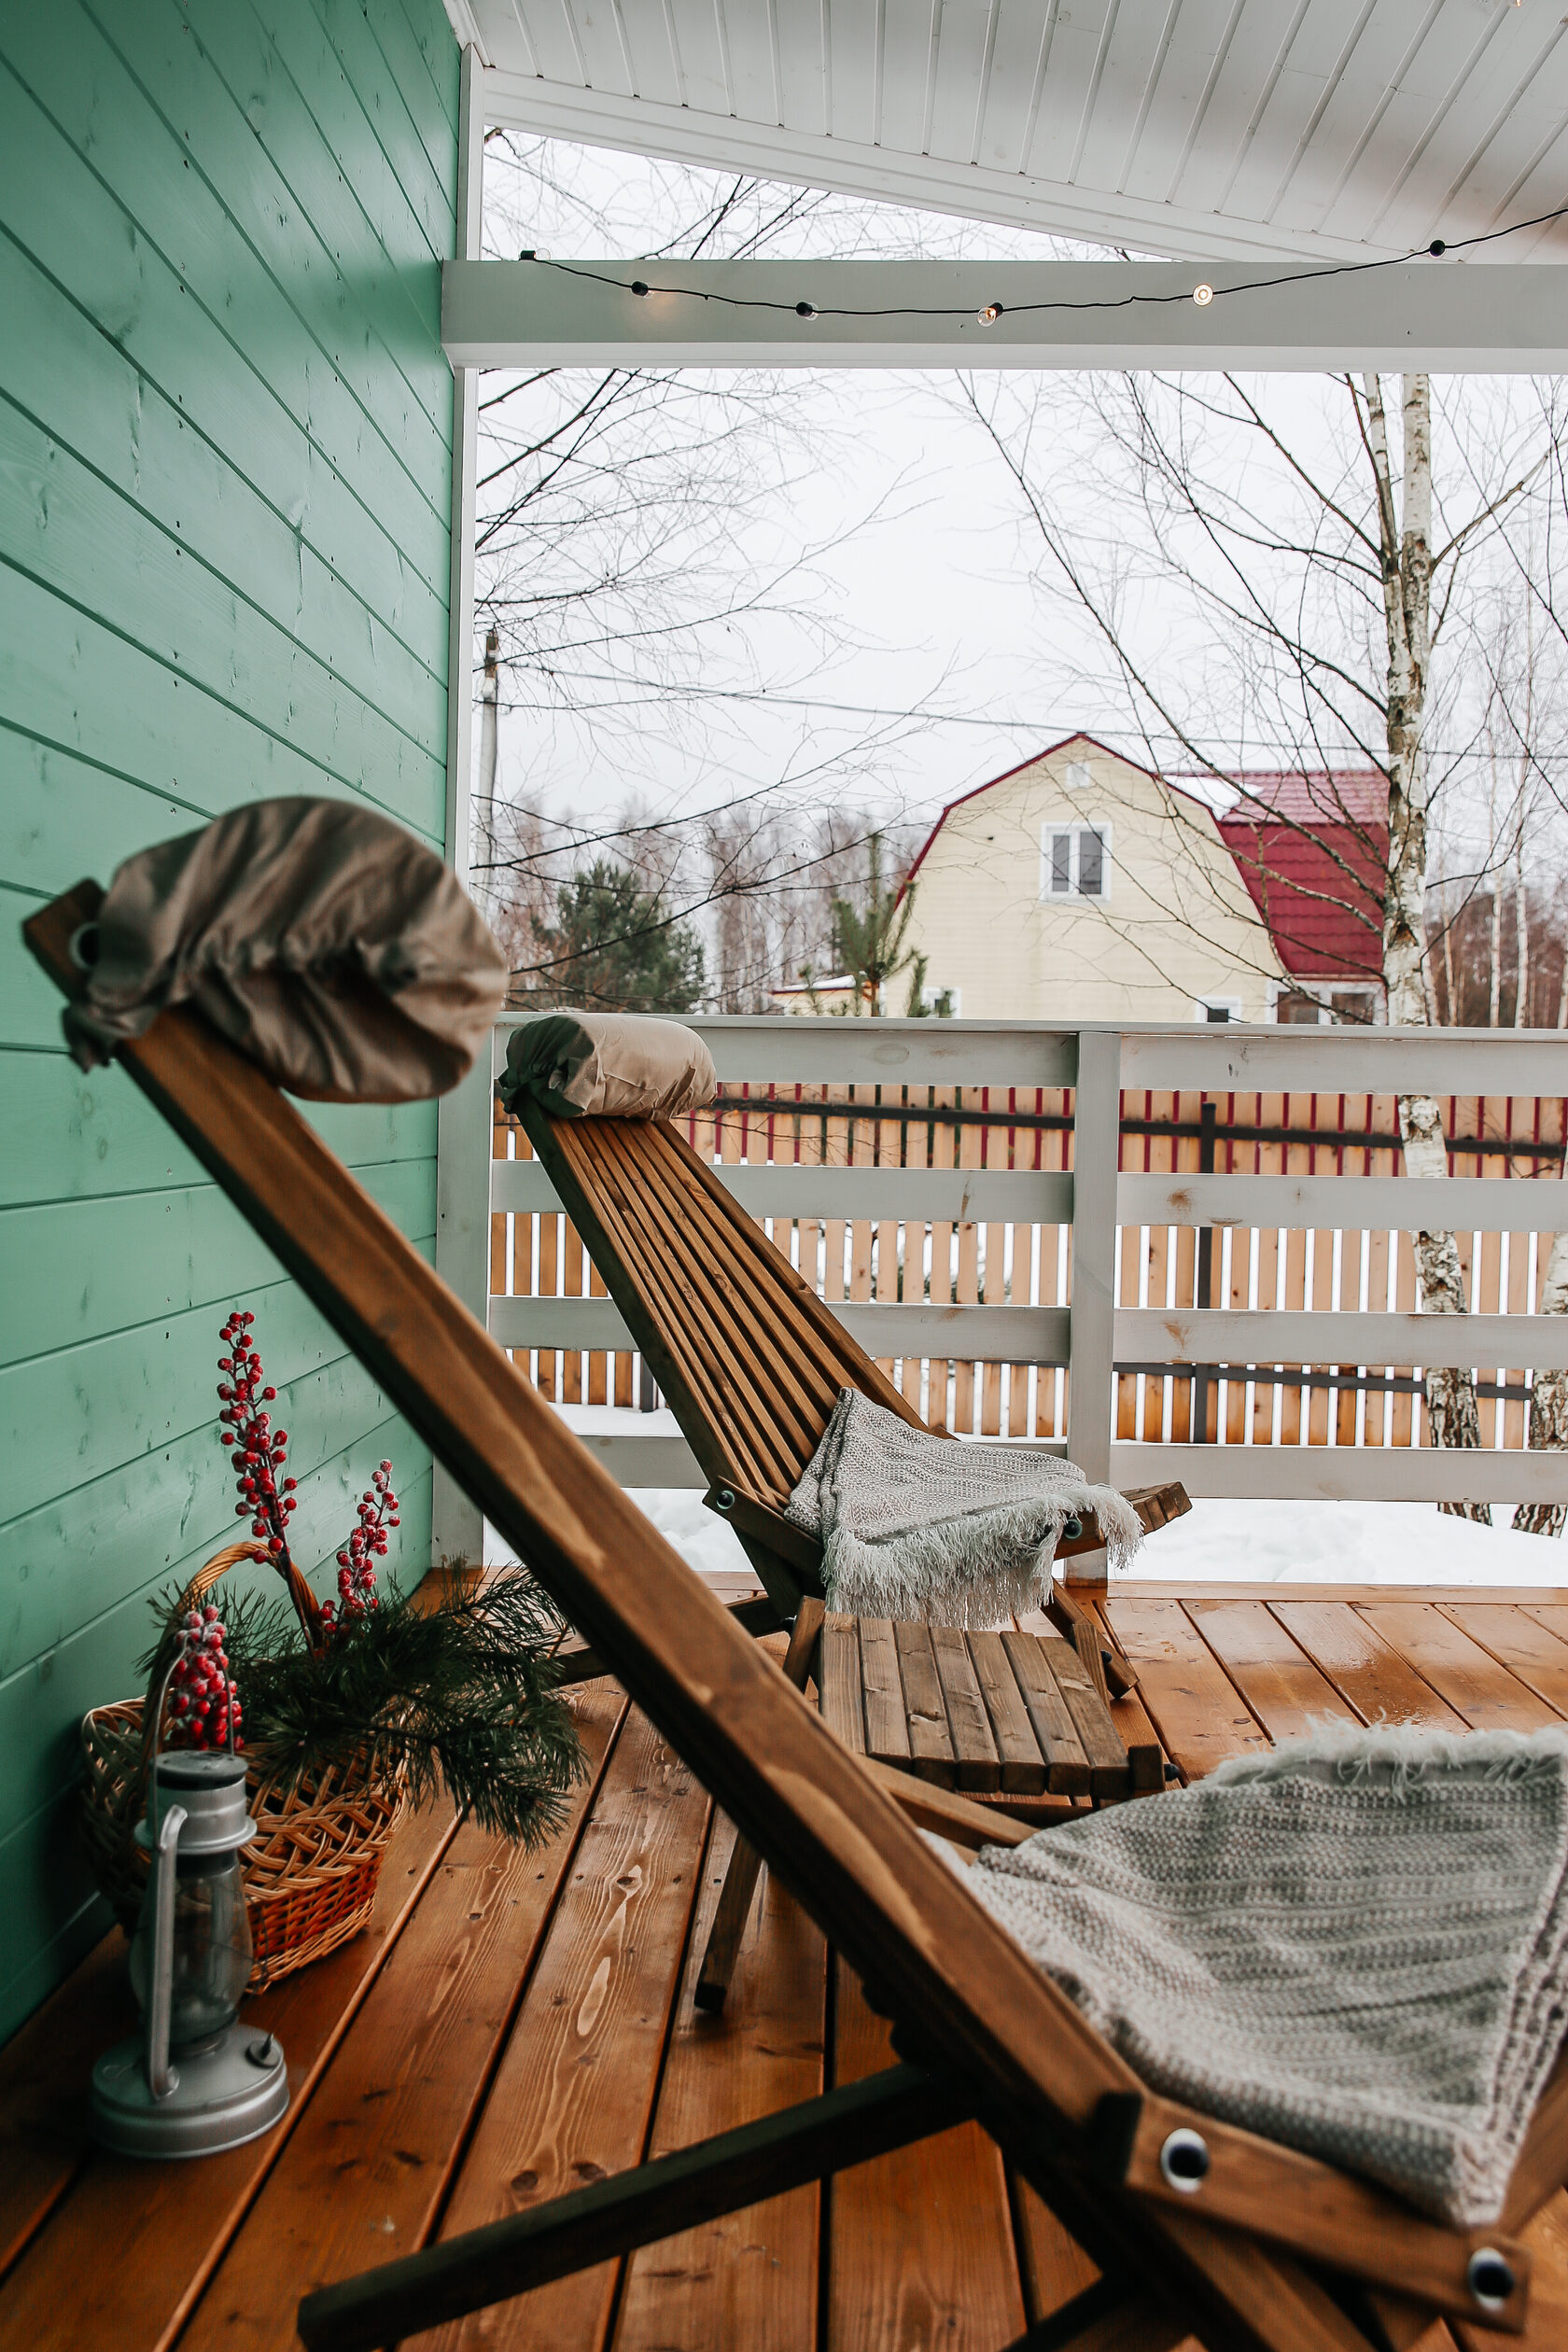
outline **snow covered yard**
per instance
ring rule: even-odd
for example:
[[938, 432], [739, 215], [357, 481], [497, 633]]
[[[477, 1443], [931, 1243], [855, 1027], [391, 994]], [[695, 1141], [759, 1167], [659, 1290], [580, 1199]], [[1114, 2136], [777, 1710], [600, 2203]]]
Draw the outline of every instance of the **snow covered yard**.
[[[1131, 1574], [1135, 1581], [1171, 1580], [1188, 1588], [1211, 1582], [1568, 1589], [1568, 1547], [1557, 1540], [1511, 1531], [1511, 1505], [1494, 1505], [1492, 1528], [1443, 1515], [1432, 1505], [1411, 1503], [1277, 1502], [1212, 1498], [1195, 1500], [1191, 1512], [1145, 1542]], [[701, 1489], [632, 1489], [630, 1497], [693, 1567], [708, 1575], [748, 1575], [749, 1563], [733, 1530], [704, 1505]], [[562, 1415], [583, 1435], [679, 1436], [667, 1408], [645, 1415], [623, 1409], [566, 1406]], [[505, 1557], [505, 1548], [492, 1536], [486, 1547], [486, 1559]]]

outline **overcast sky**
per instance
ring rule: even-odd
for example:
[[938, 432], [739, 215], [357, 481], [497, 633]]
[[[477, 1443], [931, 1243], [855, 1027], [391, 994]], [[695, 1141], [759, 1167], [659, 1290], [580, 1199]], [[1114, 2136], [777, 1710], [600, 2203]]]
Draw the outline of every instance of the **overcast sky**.
[[[819, 548], [792, 592], [814, 625], [763, 614], [703, 637], [698, 702], [638, 698], [634, 659], [579, 718], [564, 717], [525, 676], [510, 679], [502, 703], [498, 783], [503, 793], [527, 790], [552, 810], [613, 815], [636, 798], [649, 814], [677, 816], [805, 773], [797, 791], [806, 806], [842, 799], [928, 823], [946, 802], [1081, 727], [1138, 756], [1141, 748], [1084, 623], [1037, 582], [1038, 543], [993, 449], [961, 411], [954, 377], [869, 371], [786, 377], [792, 434], [786, 485], [735, 533], [738, 567], [765, 575]], [[656, 249], [724, 179], [646, 160], [518, 140], [492, 145], [486, 162], [486, 250], [508, 256], [529, 245], [560, 259], [631, 259]], [[1050, 259], [1089, 250], [1029, 233], [827, 197], [766, 251]], [[1146, 595], [1138, 623], [1149, 657], [1169, 666], [1192, 658], [1176, 616]], [[1094, 468], [1068, 442], [1057, 475], [1090, 535], [1097, 525]], [[1308, 445], [1326, 405], [1322, 380], [1300, 378], [1282, 390]], [[1280, 747], [1225, 742], [1226, 713], [1214, 713], [1214, 741], [1228, 757], [1266, 765]], [[890, 729], [875, 716], [913, 712], [918, 723]]]

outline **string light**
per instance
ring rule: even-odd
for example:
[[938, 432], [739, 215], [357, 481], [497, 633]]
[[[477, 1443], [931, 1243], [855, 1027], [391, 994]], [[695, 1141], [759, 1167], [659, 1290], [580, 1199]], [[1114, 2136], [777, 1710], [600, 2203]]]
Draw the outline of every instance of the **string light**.
[[[1218, 287], [1203, 280], [1188, 293], [1140, 293], [1097, 299], [1062, 299], [1014, 304], [1012, 315], [1117, 311], [1136, 306], [1157, 307], [1191, 301], [1201, 308], [1232, 296], [1394, 267], [1481, 245], [1526, 230], [1547, 226], [1568, 217], [1567, 204], [1533, 218], [1451, 243], [1438, 238], [1401, 255], [1288, 272], [1264, 279]], [[641, 299], [654, 292], [740, 310], [793, 314], [805, 321], [822, 317], [854, 319], [905, 317], [965, 320], [970, 312], [941, 305], [820, 306], [806, 299], [791, 301], [727, 294], [701, 287], [677, 285], [654, 287], [640, 278], [625, 281], [580, 265], [553, 260], [544, 251], [525, 250], [518, 258]], [[992, 325], [1004, 315], [1004, 305], [993, 300], [972, 314], [980, 325]]]

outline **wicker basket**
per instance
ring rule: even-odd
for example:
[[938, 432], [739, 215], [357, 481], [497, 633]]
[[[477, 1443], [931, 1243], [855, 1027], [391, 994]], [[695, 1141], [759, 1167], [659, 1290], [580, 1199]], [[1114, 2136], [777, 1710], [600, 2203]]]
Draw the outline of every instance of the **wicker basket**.
[[[357, 1762], [312, 1776], [273, 1771], [264, 1743], [247, 1748], [247, 1805], [258, 1825], [258, 1837], [241, 1856], [255, 1956], [248, 1989], [254, 1994], [335, 1948], [368, 1925], [385, 1849], [405, 1803], [404, 1788]], [[87, 1773], [83, 1803], [84, 1840], [97, 1883], [129, 1935], [139, 1917], [149, 1865], [133, 1832], [144, 1812], [153, 1743], [147, 1700], [116, 1702], [90, 1712], [80, 1725]], [[246, 1542], [227, 1547], [197, 1572], [181, 1601], [181, 1611], [195, 1605], [239, 1561], [269, 1557], [258, 1546]]]

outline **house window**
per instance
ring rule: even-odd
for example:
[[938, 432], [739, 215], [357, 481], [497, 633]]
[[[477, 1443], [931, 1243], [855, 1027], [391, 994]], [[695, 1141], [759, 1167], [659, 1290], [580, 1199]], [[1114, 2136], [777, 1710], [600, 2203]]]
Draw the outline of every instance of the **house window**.
[[1242, 1016], [1241, 1000], [1238, 997], [1215, 995], [1195, 1001], [1194, 1016], [1198, 1021], [1218, 1025], [1240, 1020]]
[[1103, 823], [1090, 826], [1049, 826], [1043, 829], [1041, 897], [1059, 898], [1077, 897], [1105, 903], [1111, 895], [1111, 828]]
[[1085, 762], [1071, 762], [1066, 765], [1064, 780], [1067, 791], [1086, 791], [1092, 782], [1090, 766]]

